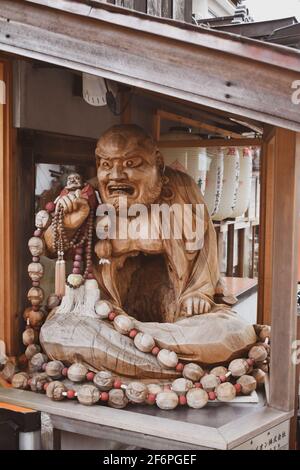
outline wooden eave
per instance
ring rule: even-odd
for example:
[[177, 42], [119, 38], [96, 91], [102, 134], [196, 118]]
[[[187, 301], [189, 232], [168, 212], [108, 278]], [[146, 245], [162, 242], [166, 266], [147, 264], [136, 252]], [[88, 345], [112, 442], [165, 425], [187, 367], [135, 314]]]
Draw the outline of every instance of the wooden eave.
[[300, 53], [283, 46], [268, 44], [228, 33], [207, 29], [168, 19], [154, 17], [94, 0], [77, 1], [63, 0], [2, 0], [0, 4], [0, 50], [26, 57], [105, 77], [125, 84], [220, 110], [300, 132], [300, 106], [292, 103], [292, 83], [300, 77]]

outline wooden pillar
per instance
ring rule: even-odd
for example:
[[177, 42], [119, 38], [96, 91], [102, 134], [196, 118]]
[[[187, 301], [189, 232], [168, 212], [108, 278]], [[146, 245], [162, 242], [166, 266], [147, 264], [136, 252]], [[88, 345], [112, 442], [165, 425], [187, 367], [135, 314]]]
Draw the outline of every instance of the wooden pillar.
[[18, 348], [18, 322], [19, 320], [17, 308], [18, 300], [17, 288], [18, 290], [17, 273], [16, 234], [18, 230], [18, 216], [16, 208], [16, 204], [17, 194], [20, 189], [26, 191], [25, 187], [19, 188], [18, 184], [16, 166], [16, 160], [13, 150], [13, 144], [15, 135], [12, 128], [12, 67], [10, 61], [0, 60], [0, 73], [1, 87], [5, 86], [5, 103], [0, 103], [0, 261], [0, 340], [4, 340], [6, 347], [6, 351], [8, 355], [16, 355]]
[[[290, 131], [278, 128], [272, 140], [271, 147], [268, 151], [274, 154], [274, 172], [272, 198], [270, 205], [266, 200], [265, 216], [267, 220], [272, 219], [271, 264], [271, 272], [270, 285], [267, 284], [269, 308], [271, 312], [272, 330], [272, 346], [270, 384], [270, 406], [283, 411], [289, 411], [294, 409], [295, 399], [295, 365], [292, 361], [292, 349], [296, 336], [296, 319], [297, 261], [300, 196], [300, 134]], [[264, 253], [264, 258], [270, 254]], [[268, 213], [272, 207], [272, 214]]]
[[218, 261], [220, 271], [222, 270], [223, 252], [223, 243], [224, 235], [221, 229], [221, 226], [215, 226], [216, 235], [217, 239], [217, 243]]
[[153, 115], [152, 129], [152, 133], [153, 139], [157, 142], [159, 142], [160, 138], [161, 130], [161, 118], [159, 113], [157, 112], [156, 111]]
[[235, 229], [234, 224], [229, 224], [228, 226], [227, 239], [227, 265], [226, 276], [228, 277], [232, 277], [233, 275], [233, 271], [234, 265], [233, 267], [234, 261], [234, 241]]
[[243, 228], [238, 230], [238, 255], [237, 276], [240, 277], [244, 277], [245, 254], [245, 238], [246, 232], [245, 228]]
[[272, 272], [272, 254], [273, 232], [273, 217], [274, 195], [274, 176], [275, 154], [275, 132], [272, 131], [267, 138], [262, 148], [261, 163], [261, 172], [260, 177], [261, 181], [260, 208], [259, 247], [259, 253], [258, 276], [259, 281], [258, 286], [258, 305], [257, 324], [271, 324], [271, 298], [272, 284], [271, 280]]
[[132, 117], [131, 90], [129, 89], [121, 92], [120, 102], [120, 106], [122, 111], [122, 113], [120, 117], [121, 124], [131, 124], [132, 122]]

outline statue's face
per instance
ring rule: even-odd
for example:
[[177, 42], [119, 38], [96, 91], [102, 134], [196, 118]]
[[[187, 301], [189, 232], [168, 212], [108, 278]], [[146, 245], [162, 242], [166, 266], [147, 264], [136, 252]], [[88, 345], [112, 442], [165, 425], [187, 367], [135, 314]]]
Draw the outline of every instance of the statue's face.
[[77, 189], [81, 189], [82, 187], [82, 180], [80, 175], [76, 173], [72, 174], [70, 174], [67, 179], [66, 189], [71, 190], [75, 191]]
[[45, 210], [40, 210], [36, 215], [35, 220], [35, 224], [37, 228], [44, 229], [49, 225], [50, 221], [50, 217], [49, 213]]
[[28, 267], [28, 273], [32, 281], [40, 281], [40, 280], [43, 276], [44, 271], [43, 269], [43, 265], [40, 263], [30, 263]]
[[44, 247], [42, 239], [38, 237], [33, 237], [29, 239], [28, 245], [29, 249], [32, 256], [39, 256], [43, 254]]
[[33, 306], [36, 305], [40, 305], [43, 301], [44, 296], [42, 288], [32, 287], [29, 291], [27, 296], [29, 301], [30, 301]]
[[150, 204], [157, 200], [161, 192], [162, 185], [161, 170], [160, 171], [161, 158], [153, 144], [147, 136], [138, 132], [128, 129], [126, 125], [124, 133], [121, 126], [119, 132], [113, 129], [109, 131], [99, 140], [96, 151], [98, 162], [98, 171], [97, 173], [102, 201], [106, 203], [110, 203], [118, 208], [118, 202], [120, 197], [126, 197], [128, 206], [136, 203], [145, 204]]

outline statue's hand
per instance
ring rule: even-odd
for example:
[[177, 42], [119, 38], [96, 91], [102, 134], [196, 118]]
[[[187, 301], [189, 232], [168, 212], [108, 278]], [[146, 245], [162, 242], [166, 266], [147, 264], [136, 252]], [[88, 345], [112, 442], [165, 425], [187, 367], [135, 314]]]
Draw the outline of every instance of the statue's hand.
[[81, 197], [77, 197], [72, 194], [61, 197], [57, 204], [57, 208], [60, 203], [64, 209], [64, 225], [66, 229], [76, 229], [80, 227], [87, 218], [90, 212], [90, 208], [87, 200]]
[[211, 310], [211, 304], [200, 296], [192, 296], [188, 298], [183, 302], [183, 307], [187, 314], [187, 316], [189, 316], [207, 313]]

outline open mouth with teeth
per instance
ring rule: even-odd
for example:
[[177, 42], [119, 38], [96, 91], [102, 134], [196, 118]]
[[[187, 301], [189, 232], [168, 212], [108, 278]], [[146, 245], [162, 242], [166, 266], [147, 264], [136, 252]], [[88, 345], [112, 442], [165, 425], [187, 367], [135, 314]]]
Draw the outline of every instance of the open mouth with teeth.
[[109, 184], [107, 187], [108, 192], [109, 196], [123, 195], [128, 196], [133, 196], [135, 189], [133, 186], [126, 184], [122, 183], [119, 184]]

